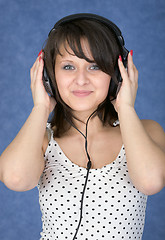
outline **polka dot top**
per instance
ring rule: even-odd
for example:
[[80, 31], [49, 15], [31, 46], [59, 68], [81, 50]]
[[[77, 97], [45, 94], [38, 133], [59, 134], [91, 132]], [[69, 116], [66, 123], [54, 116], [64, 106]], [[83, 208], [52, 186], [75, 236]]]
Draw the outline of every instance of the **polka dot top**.
[[[82, 220], [77, 235], [75, 239], [82, 240], [107, 240], [114, 239], [118, 240], [125, 239], [125, 240], [132, 239], [141, 239], [144, 226], [147, 196], [137, 190], [129, 177], [124, 147], [123, 145], [115, 161], [99, 169], [90, 169], [84, 197], [82, 215]], [[71, 162], [71, 160], [67, 158], [53, 137], [53, 132], [49, 125], [48, 127], [51, 131], [51, 138], [45, 154], [45, 168], [38, 184], [40, 209], [42, 213], [42, 230], [40, 240], [73, 240], [80, 217], [80, 210], [82, 193], [86, 177], [87, 169], [79, 166]]]

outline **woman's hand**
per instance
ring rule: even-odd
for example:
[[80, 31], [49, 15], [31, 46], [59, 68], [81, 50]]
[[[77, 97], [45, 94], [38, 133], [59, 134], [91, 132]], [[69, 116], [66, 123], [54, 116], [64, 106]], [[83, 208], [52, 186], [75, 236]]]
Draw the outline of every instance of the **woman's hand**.
[[44, 63], [43, 59], [44, 55], [45, 54], [41, 51], [38, 56], [35, 62], [32, 67], [30, 72], [31, 78], [31, 89], [33, 98], [34, 106], [45, 106], [49, 111], [49, 113], [52, 112], [56, 104], [56, 103], [55, 99], [49, 96], [46, 91], [44, 87], [42, 79]]
[[138, 72], [133, 62], [132, 53], [134, 52], [130, 51], [128, 55], [128, 69], [127, 71], [122, 62], [122, 60], [120, 56], [119, 55], [118, 64], [122, 79], [123, 79], [121, 87], [119, 92], [115, 101], [112, 101], [112, 105], [113, 104], [116, 111], [119, 112], [123, 105], [124, 106], [129, 106], [134, 108], [134, 105], [136, 97], [138, 85]]

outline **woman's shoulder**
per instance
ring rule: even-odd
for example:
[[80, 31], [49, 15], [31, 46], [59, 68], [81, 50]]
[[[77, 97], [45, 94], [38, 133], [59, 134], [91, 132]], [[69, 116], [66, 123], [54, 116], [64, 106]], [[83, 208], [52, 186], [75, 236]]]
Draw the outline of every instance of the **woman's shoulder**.
[[159, 131], [164, 131], [161, 125], [157, 122], [153, 120], [147, 119], [141, 119], [141, 121], [144, 127], [148, 132], [152, 132], [156, 130]]
[[165, 133], [163, 127], [157, 122], [153, 120], [147, 119], [142, 119], [141, 122], [142, 123], [144, 128], [148, 134], [152, 139], [153, 140], [157, 143], [164, 148], [165, 148]]

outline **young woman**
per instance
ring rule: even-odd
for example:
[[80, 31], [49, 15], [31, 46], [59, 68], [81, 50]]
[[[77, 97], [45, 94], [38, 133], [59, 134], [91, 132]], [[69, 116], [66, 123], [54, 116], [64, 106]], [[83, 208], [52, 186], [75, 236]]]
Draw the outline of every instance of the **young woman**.
[[[15, 191], [26, 191], [38, 185], [39, 193], [39, 200], [42, 212], [43, 230], [40, 238], [44, 240], [65, 239], [141, 239], [144, 225], [147, 196], [158, 192], [165, 186], [165, 135], [163, 129], [157, 122], [150, 120], [140, 120], [136, 113], [134, 106], [138, 84], [138, 72], [133, 62], [133, 51], [127, 52], [120, 31], [112, 22], [99, 16], [88, 14], [81, 14], [67, 17], [59, 21], [51, 31], [45, 47], [40, 53], [31, 69], [31, 87], [34, 104], [31, 114], [16, 137], [3, 153], [0, 158], [0, 180], [9, 188]], [[44, 67], [46, 67], [47, 77], [50, 81], [52, 97], [48, 95], [42, 82]], [[48, 118], [52, 110], [51, 124], [47, 124]], [[122, 81], [120, 91], [119, 89], [121, 77]], [[124, 66], [127, 61], [127, 70]]]

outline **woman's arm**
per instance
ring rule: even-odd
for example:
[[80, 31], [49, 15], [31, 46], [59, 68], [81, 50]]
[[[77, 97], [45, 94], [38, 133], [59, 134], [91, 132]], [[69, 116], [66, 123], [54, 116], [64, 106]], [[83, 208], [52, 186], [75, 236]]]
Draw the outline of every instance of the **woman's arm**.
[[42, 148], [48, 116], [48, 112], [46, 108], [42, 107], [34, 107], [29, 117], [15, 138], [2, 154], [0, 158], [1, 180], [7, 187], [15, 191], [25, 191], [34, 188], [37, 184], [39, 180], [41, 174], [44, 168], [44, 161]]
[[165, 185], [165, 134], [163, 130], [159, 124], [153, 121], [148, 120], [142, 121], [139, 119], [134, 109], [130, 107], [126, 106], [121, 108], [119, 114], [120, 123], [122, 138], [124, 143], [126, 154], [129, 174], [135, 186], [142, 192], [148, 195], [154, 194], [160, 191]]
[[119, 118], [122, 137], [123, 142], [125, 147], [128, 168], [129, 174], [135, 186], [142, 192], [148, 195], [154, 194], [160, 191], [165, 185], [165, 134], [163, 130], [157, 122], [146, 120], [141, 121], [138, 117], [135, 111], [134, 106], [136, 95], [138, 83], [138, 73], [136, 67], [134, 66], [131, 54], [129, 52], [128, 59], [128, 74], [120, 60], [119, 61], [119, 66], [123, 80], [121, 90], [118, 95], [115, 105], [115, 109], [117, 110]]
[[30, 115], [24, 125], [21, 129], [18, 134], [15, 138], [2, 154], [0, 158], [0, 180], [9, 188], [16, 191], [25, 191], [31, 189], [36, 186], [39, 180], [41, 174], [44, 168], [43, 147], [44, 142], [45, 143], [45, 136], [46, 125], [49, 114], [54, 107], [55, 101], [50, 98], [46, 92], [42, 83], [42, 75], [43, 67], [44, 63], [42, 58], [38, 57], [31, 70], [31, 87], [33, 98], [34, 106]]

